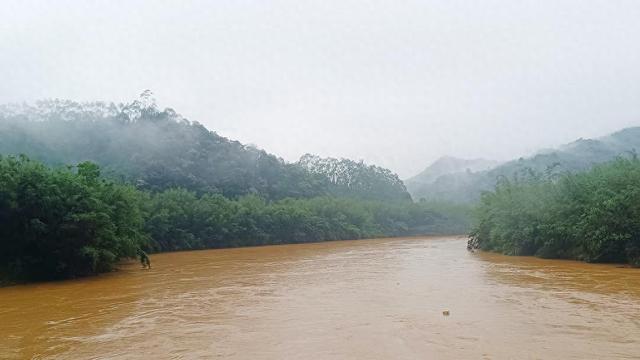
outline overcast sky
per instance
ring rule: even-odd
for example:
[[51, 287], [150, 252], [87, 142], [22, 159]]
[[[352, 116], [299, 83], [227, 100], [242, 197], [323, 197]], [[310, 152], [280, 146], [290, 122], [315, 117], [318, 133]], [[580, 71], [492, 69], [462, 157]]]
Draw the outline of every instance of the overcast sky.
[[576, 139], [602, 135], [626, 126], [640, 125], [640, 1], [560, 1], [476, 1], [347, 1], [266, 1], [3, 1], [0, 11], [0, 103], [44, 99], [131, 101], [144, 89], [152, 89], [160, 107], [169, 107], [225, 136], [256, 145], [291, 161], [308, 152], [320, 155], [360, 159], [393, 169], [403, 177], [411, 176], [442, 155], [507, 159]]

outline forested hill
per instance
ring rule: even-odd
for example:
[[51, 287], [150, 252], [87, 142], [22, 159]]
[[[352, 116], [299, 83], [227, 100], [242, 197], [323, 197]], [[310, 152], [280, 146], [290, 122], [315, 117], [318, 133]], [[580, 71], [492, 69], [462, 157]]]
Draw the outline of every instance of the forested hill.
[[347, 161], [341, 162], [340, 173], [341, 179], [357, 179], [357, 182], [335, 182], [333, 172], [325, 173], [323, 168], [314, 167], [312, 172], [304, 163], [289, 163], [260, 149], [227, 139], [207, 129], [197, 122], [188, 121], [171, 109], [159, 110], [151, 98], [147, 91], [139, 99], [128, 104], [118, 104], [98, 102], [86, 103], [59, 100], [38, 102], [33, 105], [8, 105], [0, 108], [0, 155], [24, 154], [54, 166], [92, 161], [100, 165], [107, 176], [136, 184], [138, 188], [156, 191], [179, 186], [200, 193], [219, 193], [232, 198], [248, 194], [257, 194], [268, 199], [301, 198], [330, 195], [354, 197], [371, 200], [408, 200], [410, 196], [396, 175], [380, 168]]
[[626, 157], [640, 148], [640, 127], [631, 127], [597, 139], [579, 139], [573, 142], [555, 149], [540, 151], [536, 155], [507, 162], [490, 170], [480, 171], [470, 171], [444, 174], [431, 181], [409, 188], [414, 199], [418, 200], [422, 198], [429, 200], [450, 201], [461, 203], [475, 202], [479, 199], [482, 192], [493, 190], [499, 178], [509, 178], [526, 177], [536, 174], [549, 175], [588, 170], [595, 165], [612, 160], [620, 156]]

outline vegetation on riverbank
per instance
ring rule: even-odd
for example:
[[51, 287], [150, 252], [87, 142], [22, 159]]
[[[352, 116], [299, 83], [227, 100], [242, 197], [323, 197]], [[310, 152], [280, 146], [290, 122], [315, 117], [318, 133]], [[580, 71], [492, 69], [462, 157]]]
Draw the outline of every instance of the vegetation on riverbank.
[[135, 257], [137, 250], [164, 251], [306, 242], [420, 234], [461, 233], [468, 229], [468, 211], [465, 207], [426, 203], [390, 202], [326, 196], [310, 198], [269, 200], [254, 194], [232, 199], [217, 193], [199, 193], [181, 188], [172, 188], [154, 192], [103, 178], [96, 163], [84, 162], [75, 167], [50, 168], [39, 162], [22, 157], [0, 157], [0, 269], [1, 277], [19, 280], [67, 278], [108, 271], [122, 258]]
[[271, 201], [252, 195], [232, 200], [216, 194], [205, 194], [201, 196], [183, 189], [172, 189], [156, 194], [144, 194], [150, 200], [144, 203], [147, 216], [146, 230], [152, 240], [150, 246], [155, 251], [228, 247], [311, 242], [320, 241], [425, 234], [460, 233], [469, 229], [467, 207], [447, 207], [438, 204], [422, 203], [390, 203], [330, 197], [319, 197], [307, 199], [287, 199]]
[[144, 216], [141, 210], [139, 193], [133, 187], [114, 183], [101, 179], [98, 166], [91, 163], [81, 163], [74, 169], [51, 169], [38, 162], [32, 161], [25, 157], [0, 157], [0, 273], [2, 277], [21, 280], [30, 279], [65, 278], [107, 271], [121, 258], [135, 256], [137, 248], [146, 244], [147, 236], [143, 230]]
[[502, 178], [494, 191], [484, 194], [478, 207], [469, 245], [471, 247], [514, 255], [533, 255], [549, 258], [577, 259], [592, 262], [618, 262], [640, 266], [640, 161], [635, 155], [596, 166], [587, 172], [572, 174], [566, 173], [553, 175], [550, 171], [543, 175], [533, 173], [517, 180]]

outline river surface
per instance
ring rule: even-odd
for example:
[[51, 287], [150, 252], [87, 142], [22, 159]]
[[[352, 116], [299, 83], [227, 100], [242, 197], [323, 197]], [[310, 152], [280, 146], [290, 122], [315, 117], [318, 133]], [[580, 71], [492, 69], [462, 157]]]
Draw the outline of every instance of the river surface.
[[14, 359], [220, 359], [614, 359], [640, 359], [640, 269], [467, 252], [464, 238], [430, 237], [349, 241], [157, 254], [151, 257], [153, 269], [143, 271], [138, 264], [130, 263], [117, 272], [86, 279], [0, 288], [0, 358]]

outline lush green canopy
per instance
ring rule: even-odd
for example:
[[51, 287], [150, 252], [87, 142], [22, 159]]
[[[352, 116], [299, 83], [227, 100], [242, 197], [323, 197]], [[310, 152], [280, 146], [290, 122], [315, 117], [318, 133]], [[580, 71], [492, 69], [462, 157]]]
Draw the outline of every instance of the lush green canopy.
[[484, 194], [477, 212], [477, 221], [472, 232], [470, 246], [517, 255], [535, 255], [547, 257], [579, 259], [594, 262], [625, 262], [640, 266], [640, 161], [635, 157], [629, 159], [621, 159], [596, 167], [585, 173], [549, 176], [535, 175], [514, 182], [503, 178], [494, 192]]
[[205, 194], [201, 196], [184, 189], [172, 189], [149, 196], [149, 201], [144, 204], [149, 216], [145, 227], [153, 240], [152, 245], [156, 251], [293, 243], [299, 243], [330, 240], [425, 234], [464, 233], [468, 228], [469, 211], [467, 207], [427, 203], [389, 203], [378, 201], [359, 201], [347, 198], [321, 197], [306, 199], [286, 199], [270, 202], [253, 195], [231, 200], [218, 195]]
[[0, 273], [19, 279], [61, 278], [94, 273], [107, 270], [120, 258], [134, 256], [136, 249], [145, 244], [147, 237], [143, 230], [144, 219], [139, 206], [137, 192], [134, 188], [103, 180], [99, 176], [99, 167], [90, 163], [81, 163], [74, 169], [51, 170], [39, 163], [24, 158], [0, 157]]

